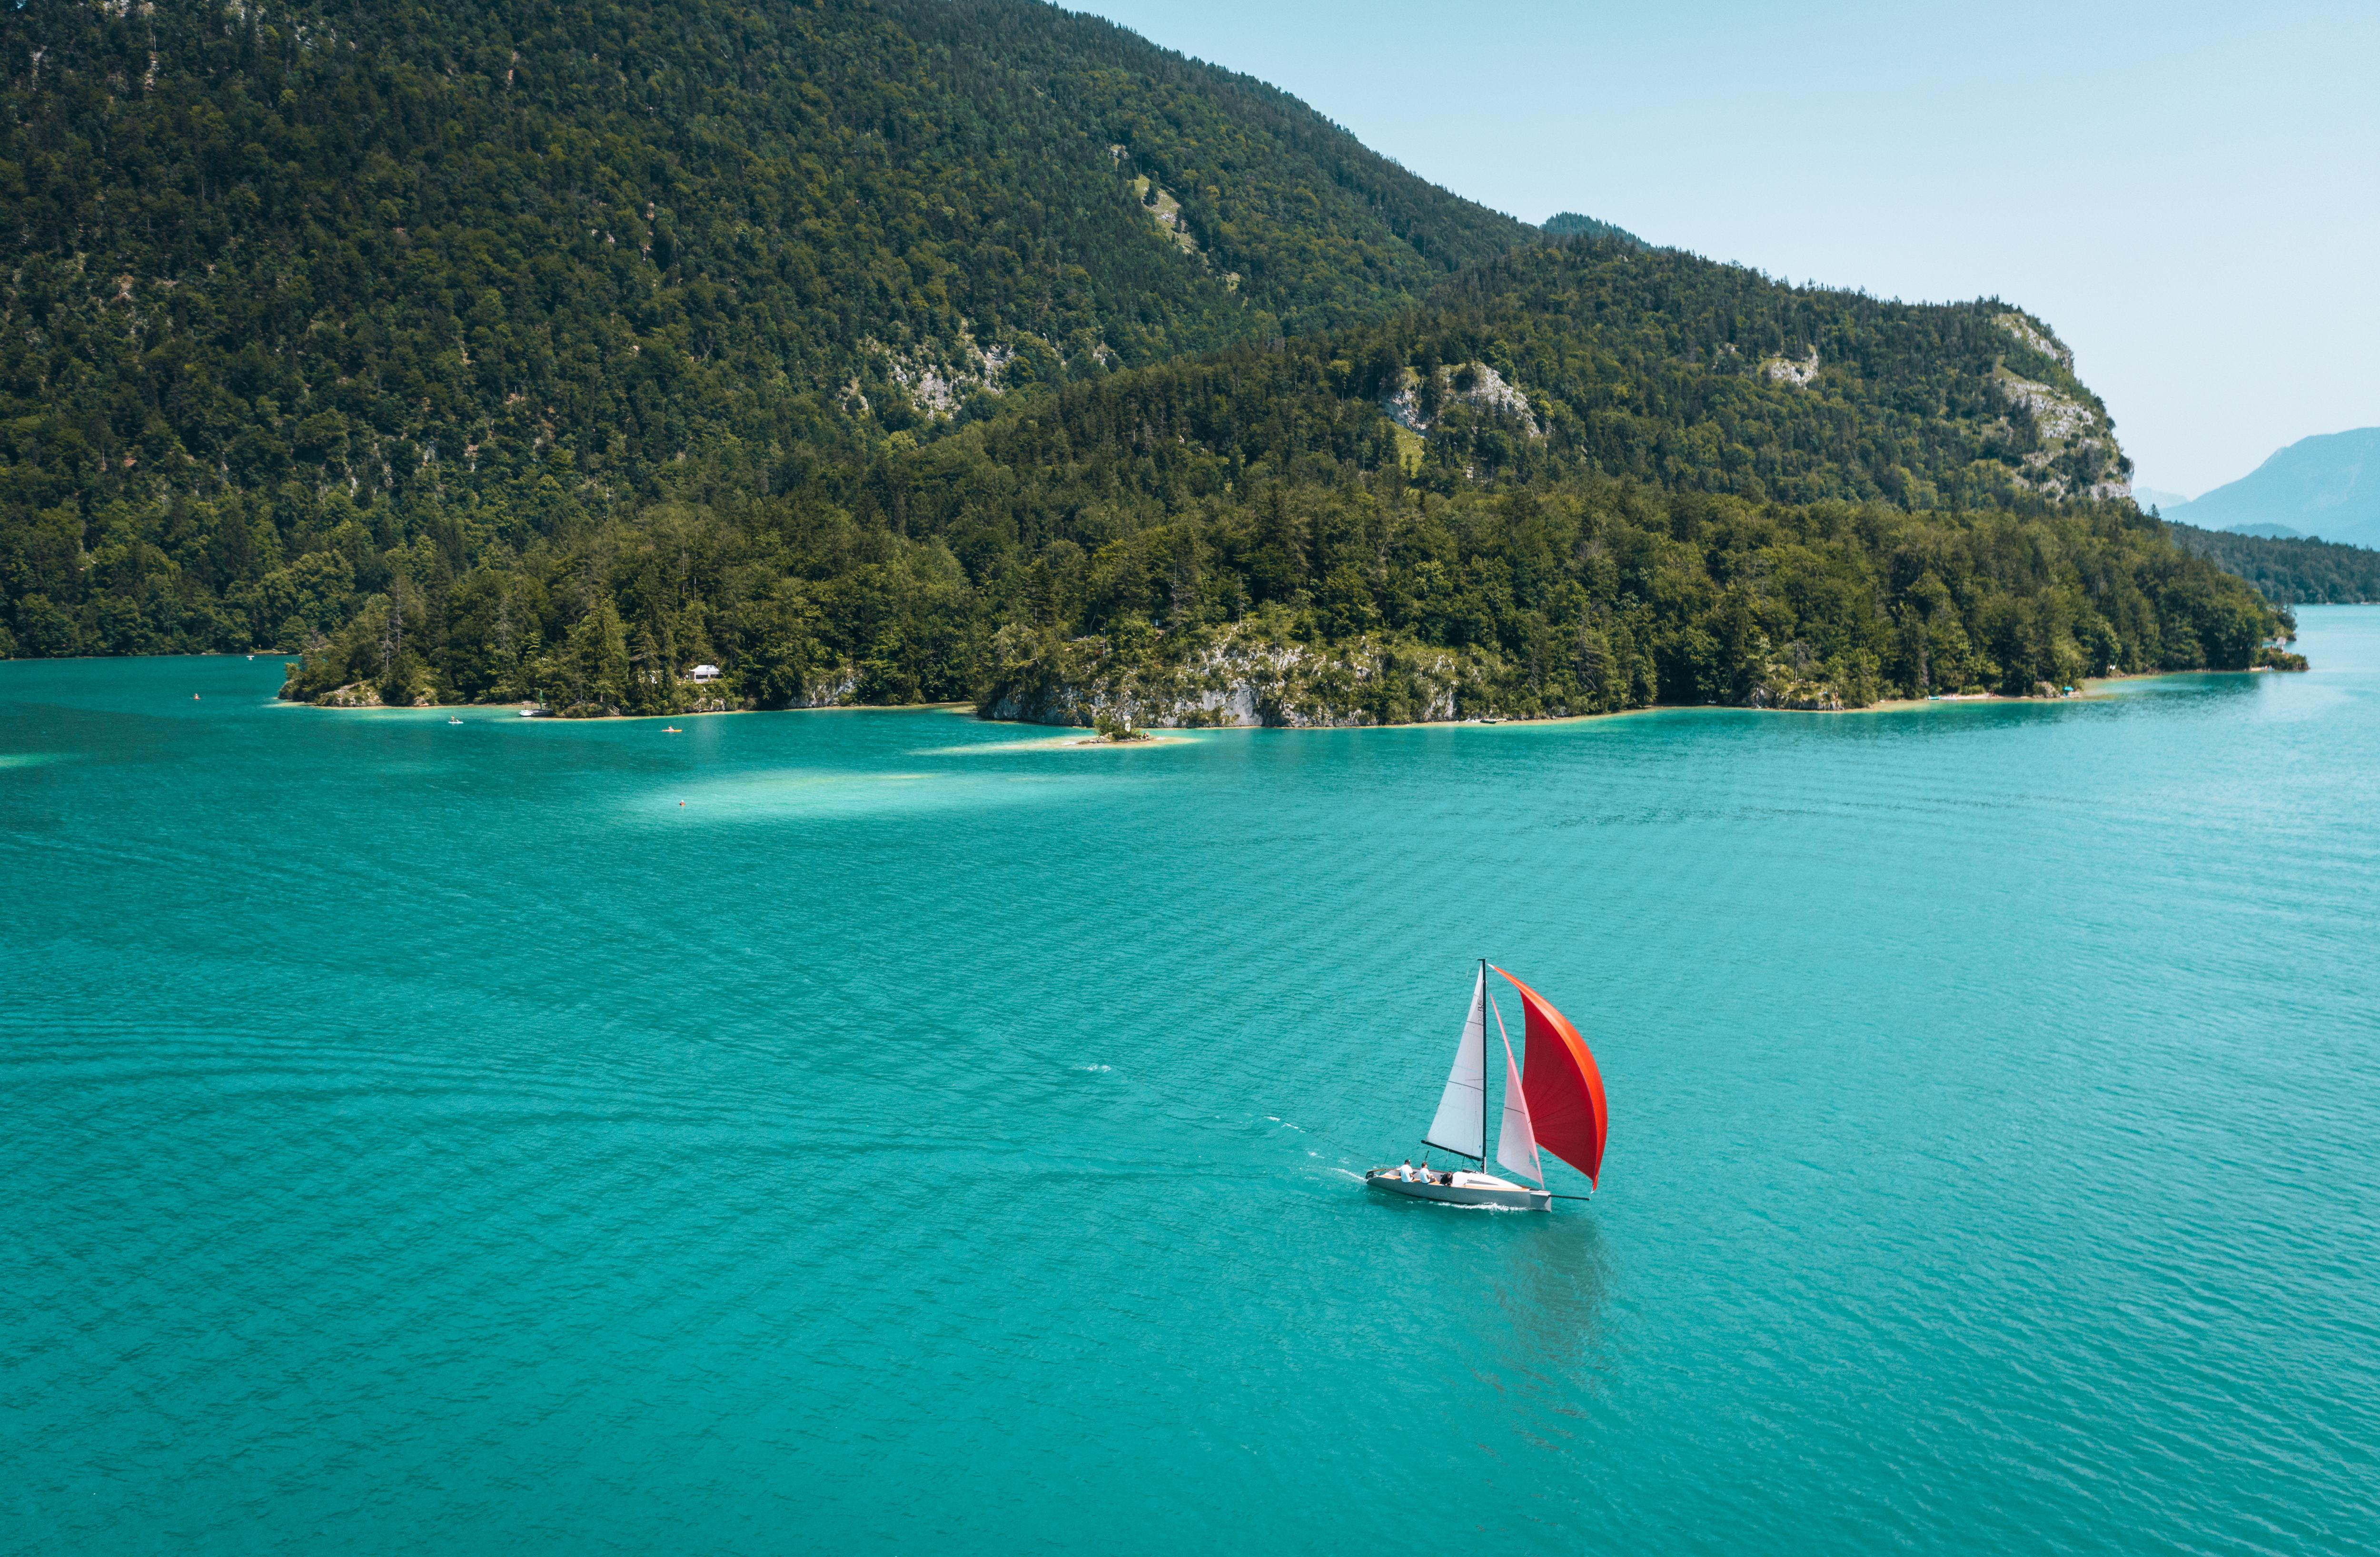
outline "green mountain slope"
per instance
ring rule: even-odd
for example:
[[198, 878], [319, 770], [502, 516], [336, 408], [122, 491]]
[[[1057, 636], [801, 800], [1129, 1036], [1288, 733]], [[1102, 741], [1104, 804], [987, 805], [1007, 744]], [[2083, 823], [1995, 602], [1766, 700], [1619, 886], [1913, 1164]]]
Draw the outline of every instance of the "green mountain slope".
[[1778, 284], [1743, 269], [1609, 239], [1525, 249], [1463, 273], [1428, 303], [1384, 323], [1287, 343], [1281, 350], [1143, 371], [1071, 389], [888, 460], [856, 501], [910, 533], [944, 534], [990, 507], [1019, 535], [1097, 546], [1205, 501], [1235, 501], [1272, 484], [1309, 485], [1397, 465], [1407, 483], [1450, 498], [1476, 487], [1608, 477], [1768, 502], [1852, 501], [1904, 507], [2046, 511], [2069, 494], [2111, 500], [2120, 492], [2121, 455], [2106, 434], [2055, 440], [2006, 388], [2010, 363], [2104, 420], [2104, 411], [2067, 370], [2010, 330], [2046, 333], [1998, 303], [1916, 307]]
[[[428, 0], [386, 12], [27, 7], [0, 20], [0, 181], [16, 213], [0, 368], [0, 651], [37, 654], [306, 646], [291, 695], [390, 701], [536, 696], [577, 711], [974, 696], [1050, 718], [1144, 703], [1172, 717], [1399, 718], [1479, 708], [1531, 714], [1670, 700], [1832, 706], [1949, 686], [2023, 691], [2105, 668], [2248, 663], [2282, 621], [2111, 498], [2129, 471], [2105, 416], [2043, 322], [1996, 302], [1924, 308], [1798, 287], [1610, 235], [1560, 242], [1416, 180], [1278, 91], [1024, 0], [521, 6]], [[718, 687], [682, 679], [698, 659], [728, 669]]]
[[[1107, 24], [1030, 5], [619, 3], [582, 8], [423, 0], [388, 9], [32, 6], [0, 22], [8, 88], [0, 160], [11, 286], [0, 370], [10, 506], [34, 509], [184, 490], [498, 493], [535, 528], [655, 487], [678, 461], [711, 457], [775, 482], [971, 393], [1087, 375], [1232, 342], [1386, 316], [1452, 270], [1532, 234], [1399, 170], [1278, 91], [1157, 50]], [[1135, 192], [1164, 190], [1171, 227]]]
[[[1342, 344], [1364, 392], [1379, 393], [1403, 370], [1426, 397], [1431, 366], [1479, 362], [1524, 392], [1546, 449], [1574, 452], [1595, 468], [1669, 486], [1782, 501], [1879, 500], [1912, 508], [2034, 505], [2046, 499], [2122, 497], [2130, 473], [2104, 406], [2071, 373], [2070, 356], [2043, 323], [1994, 299], [1957, 305], [1906, 305], [1840, 291], [1787, 285], [1748, 270], [1613, 238], [1524, 247], [1464, 272], [1428, 307]], [[1532, 443], [1489, 434], [1456, 393], [1432, 441], [1447, 463], [1475, 469], [1528, 458]]]

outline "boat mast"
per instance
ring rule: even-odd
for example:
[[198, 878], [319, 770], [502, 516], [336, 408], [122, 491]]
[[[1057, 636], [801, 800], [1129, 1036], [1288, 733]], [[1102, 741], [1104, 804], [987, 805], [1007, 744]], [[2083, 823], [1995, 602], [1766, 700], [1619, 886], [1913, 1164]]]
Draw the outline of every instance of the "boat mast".
[[1484, 981], [1488, 966], [1484, 957], [1480, 961], [1478, 988], [1480, 996], [1481, 1048], [1480, 1105], [1480, 1129], [1481, 1142], [1478, 1172], [1485, 1176], [1488, 1112], [1487, 1105], [1487, 1081], [1488, 1070], [1485, 1032], [1488, 1018], [1488, 992]]

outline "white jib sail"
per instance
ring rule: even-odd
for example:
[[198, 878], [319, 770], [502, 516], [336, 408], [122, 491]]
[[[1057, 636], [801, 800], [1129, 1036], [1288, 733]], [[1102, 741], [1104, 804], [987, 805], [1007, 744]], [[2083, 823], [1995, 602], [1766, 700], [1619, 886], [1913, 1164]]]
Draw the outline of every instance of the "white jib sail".
[[1438, 1111], [1425, 1138], [1425, 1143], [1466, 1156], [1482, 1157], [1484, 1153], [1484, 1038], [1486, 991], [1484, 967], [1480, 972], [1458, 1049]]
[[1507, 1080], [1496, 1160], [1499, 1165], [1542, 1186], [1544, 1176], [1518, 1068], [1499, 1010], [1495, 1017], [1507, 1058]]

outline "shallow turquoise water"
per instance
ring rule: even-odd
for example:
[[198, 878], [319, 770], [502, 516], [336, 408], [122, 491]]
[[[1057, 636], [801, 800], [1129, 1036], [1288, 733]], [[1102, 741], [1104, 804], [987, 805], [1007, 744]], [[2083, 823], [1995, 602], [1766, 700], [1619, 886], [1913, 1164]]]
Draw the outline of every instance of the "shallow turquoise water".
[[[0, 1550], [41, 1551], [2318, 1552], [2380, 1547], [2380, 1252], [2372, 1198], [2380, 1120], [2380, 610], [2304, 611], [2312, 675], [2172, 679], [2082, 706], [1943, 706], [1847, 718], [1698, 711], [1551, 726], [1220, 734], [1151, 750], [1070, 750], [942, 712], [808, 714], [567, 726], [490, 712], [342, 714], [273, 706], [278, 666], [236, 659], [0, 664]], [[1478, 955], [1510, 965], [1571, 1012], [1600, 1056], [1613, 1115], [1602, 1193], [1544, 1216], [1454, 1213], [1368, 1195], [1349, 1173], [1403, 1155], [1431, 1112]]]

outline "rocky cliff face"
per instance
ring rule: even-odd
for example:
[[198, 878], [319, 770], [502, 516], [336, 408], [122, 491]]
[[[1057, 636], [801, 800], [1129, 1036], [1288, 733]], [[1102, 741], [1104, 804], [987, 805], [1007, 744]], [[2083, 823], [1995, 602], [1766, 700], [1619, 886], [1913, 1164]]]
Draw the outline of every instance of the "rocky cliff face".
[[[1000, 634], [1001, 672], [977, 709], [980, 718], [1087, 728], [1108, 719], [1141, 728], [1338, 727], [1492, 718], [1566, 718], [1647, 706], [1656, 692], [1648, 667], [1641, 677], [1614, 672], [1596, 678], [1592, 702], [1576, 705], [1533, 684], [1529, 666], [1480, 647], [1447, 649], [1373, 634], [1323, 647], [1299, 643], [1253, 622], [1188, 634], [1178, 643], [1121, 643], [1099, 636], [1064, 640], [1012, 628]], [[1766, 670], [1741, 695], [1742, 706], [1770, 709], [1838, 710], [1872, 705], [1879, 696], [1873, 665], [1821, 666], [1808, 645], [1796, 640], [1769, 654]]]
[[2058, 501], [2077, 496], [2107, 501], [2131, 497], [2131, 467], [2101, 407], [2086, 401], [2072, 375], [2072, 352], [2025, 315], [2010, 312], [1996, 316], [1993, 322], [2035, 354], [2057, 365], [2053, 377], [2063, 376], [2065, 383], [2036, 381], [2001, 365], [1994, 375], [1996, 386], [2010, 409], [2031, 422], [2039, 443], [2022, 457], [2012, 474], [2018, 483]]
[[1435, 373], [1435, 393], [1426, 393], [1423, 379], [1410, 368], [1402, 373], [1394, 391], [1383, 400], [1383, 409], [1396, 425], [1415, 434], [1427, 434], [1435, 419], [1429, 408], [1462, 403], [1517, 422], [1527, 437], [1542, 437], [1545, 429], [1535, 415], [1527, 395], [1489, 365], [1474, 362], [1440, 368]]
[[982, 718], [1088, 727], [1103, 715], [1146, 728], [1260, 726], [1318, 727], [1439, 721], [1486, 711], [1487, 667], [1474, 652], [1413, 646], [1367, 637], [1321, 649], [1298, 643], [1269, 639], [1244, 626], [1219, 630], [1158, 653], [1097, 637], [1059, 642], [1002, 630], [1002, 671], [978, 710]]

